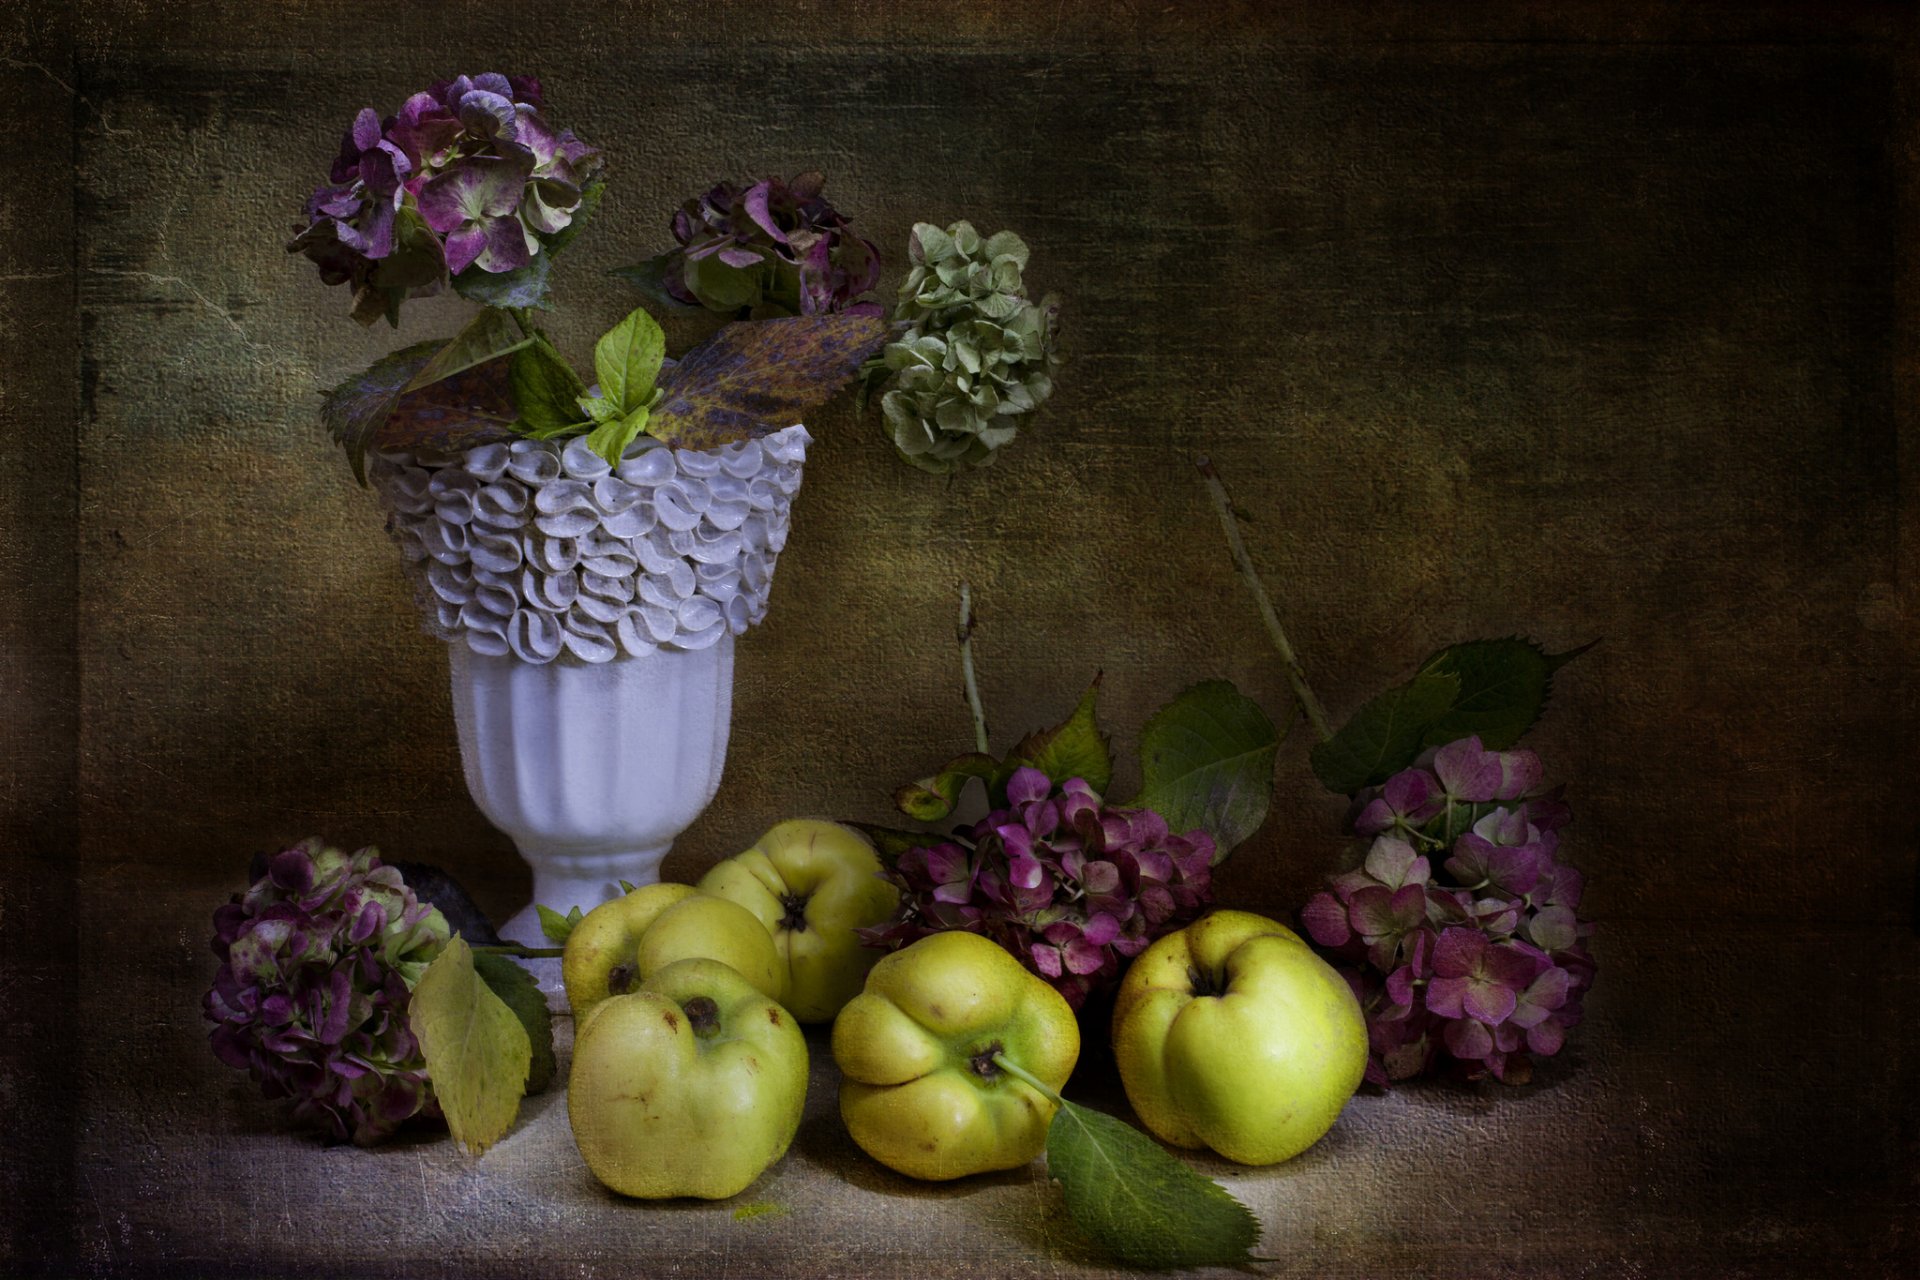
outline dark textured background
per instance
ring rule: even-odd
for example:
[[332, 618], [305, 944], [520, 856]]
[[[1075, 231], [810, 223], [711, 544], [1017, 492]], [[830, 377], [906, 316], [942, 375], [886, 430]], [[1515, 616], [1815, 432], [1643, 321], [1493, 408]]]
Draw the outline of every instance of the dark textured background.
[[[1089, 1265], [1042, 1173], [918, 1189], [859, 1158], [832, 1119], [828, 1068], [794, 1154], [750, 1195], [791, 1211], [740, 1222], [720, 1208], [639, 1208], [599, 1194], [573, 1155], [555, 1097], [479, 1163], [432, 1142], [371, 1154], [309, 1146], [204, 1050], [207, 919], [254, 851], [315, 831], [454, 866], [496, 914], [524, 898], [526, 872], [464, 793], [439, 646], [417, 633], [393, 551], [315, 420], [316, 393], [397, 342], [451, 330], [456, 305], [411, 309], [402, 335], [360, 331], [281, 242], [352, 113], [460, 69], [538, 72], [559, 118], [609, 152], [612, 194], [560, 272], [559, 336], [577, 352], [634, 300], [602, 272], [661, 248], [671, 205], [719, 176], [823, 167], [834, 199], [891, 250], [916, 218], [1015, 227], [1034, 245], [1033, 281], [1067, 294], [1071, 364], [1046, 415], [996, 469], [945, 483], [906, 469], [848, 404], [823, 411], [768, 623], [741, 642], [727, 780], [667, 868], [688, 877], [794, 812], [883, 820], [888, 789], [968, 743], [950, 635], [957, 580], [977, 587], [983, 691], [1000, 742], [1064, 711], [1096, 668], [1122, 752], [1148, 712], [1192, 679], [1224, 674], [1278, 712], [1285, 689], [1188, 459], [1210, 451], [1253, 519], [1247, 536], [1321, 694], [1338, 716], [1446, 640], [1512, 632], [1601, 646], [1566, 671], [1535, 744], [1570, 790], [1603, 969], [1587, 1026], [1530, 1088], [1428, 1086], [1360, 1100], [1320, 1148], [1269, 1172], [1204, 1163], [1261, 1212], [1278, 1270], [1308, 1274], [1895, 1274], [1916, 1267], [1915, 951], [1914, 24], [1897, 7], [1391, 6], [1142, 4], [221, 4], [27, 0], [0, 14], [0, 762], [0, 1105], [6, 1114], [0, 1271], [100, 1274], [1051, 1274]], [[1301, 736], [1282, 747], [1275, 814], [1220, 878], [1227, 900], [1284, 915], [1339, 857], [1338, 806], [1309, 782]]]

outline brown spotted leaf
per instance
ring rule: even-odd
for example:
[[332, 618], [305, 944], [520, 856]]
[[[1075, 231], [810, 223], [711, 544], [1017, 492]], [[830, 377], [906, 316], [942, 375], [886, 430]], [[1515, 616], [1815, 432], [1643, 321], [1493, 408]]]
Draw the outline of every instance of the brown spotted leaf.
[[663, 396], [649, 418], [647, 433], [677, 448], [706, 449], [767, 435], [800, 422], [803, 412], [830, 399], [884, 343], [887, 328], [882, 317], [841, 313], [731, 323], [660, 375], [657, 386]]
[[345, 450], [356, 478], [365, 484], [364, 458], [367, 448], [410, 381], [432, 362], [445, 343], [437, 340], [414, 345], [390, 354], [331, 390], [324, 397], [320, 415], [335, 441]]
[[372, 445], [377, 449], [416, 452], [450, 452], [516, 437], [512, 427], [519, 417], [510, 385], [511, 357], [492, 359], [400, 396], [383, 423], [373, 432]]

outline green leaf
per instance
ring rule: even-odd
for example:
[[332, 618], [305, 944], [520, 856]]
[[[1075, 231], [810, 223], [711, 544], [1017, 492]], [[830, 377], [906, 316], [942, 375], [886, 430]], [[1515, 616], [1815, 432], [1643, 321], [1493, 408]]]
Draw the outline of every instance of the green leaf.
[[962, 755], [951, 760], [934, 775], [899, 787], [894, 794], [895, 805], [908, 817], [925, 822], [942, 821], [951, 814], [968, 780], [976, 778], [990, 782], [999, 772], [1002, 765], [991, 756], [976, 752]]
[[404, 348], [385, 357], [332, 389], [323, 399], [321, 417], [335, 442], [345, 449], [355, 477], [365, 485], [364, 454], [411, 380], [430, 363], [445, 343], [438, 339]]
[[659, 325], [644, 308], [636, 308], [622, 321], [603, 335], [596, 344], [594, 360], [601, 396], [627, 413], [648, 406], [664, 356], [665, 338]]
[[642, 405], [621, 419], [605, 422], [595, 427], [587, 437], [587, 446], [613, 466], [618, 466], [626, 449], [646, 428], [650, 411]]
[[1378, 784], [1410, 765], [1425, 745], [1427, 728], [1448, 711], [1460, 691], [1460, 678], [1451, 672], [1423, 671], [1405, 684], [1394, 687], [1365, 704], [1330, 740], [1314, 745], [1309, 756], [1313, 770], [1325, 786], [1340, 794], [1352, 794], [1365, 786]]
[[1149, 718], [1141, 733], [1143, 788], [1132, 804], [1157, 811], [1177, 834], [1203, 827], [1214, 839], [1216, 864], [1256, 831], [1267, 815], [1274, 784], [1274, 767], [1280, 735], [1261, 707], [1227, 680], [1211, 680], [1188, 688]]
[[637, 264], [615, 269], [608, 273], [638, 288], [647, 296], [660, 305], [682, 312], [698, 311], [697, 305], [685, 302], [671, 294], [666, 286], [667, 267], [678, 251], [671, 251]]
[[625, 415], [618, 405], [601, 397], [586, 395], [576, 397], [576, 404], [591, 423], [599, 424], [618, 420]]
[[410, 999], [409, 1026], [419, 1044], [436, 1097], [453, 1134], [471, 1154], [479, 1154], [506, 1133], [514, 1121], [529, 1078], [532, 1055], [530, 1037], [513, 1010], [477, 976], [472, 950], [456, 934], [423, 974]]
[[541, 924], [542, 934], [557, 945], [565, 945], [574, 927], [583, 916], [577, 905], [565, 916], [543, 905], [535, 904], [536, 913]]
[[702, 258], [684, 260], [682, 266], [683, 278], [688, 288], [710, 311], [730, 312], [759, 301], [762, 291], [763, 267], [737, 268], [723, 262], [715, 254]]
[[849, 822], [842, 823], [862, 833], [874, 844], [877, 855], [884, 865], [891, 866], [903, 854], [911, 849], [925, 847], [937, 839], [924, 832], [908, 831], [859, 822]]
[[489, 307], [483, 309], [435, 354], [434, 358], [410, 381], [405, 390], [415, 391], [480, 364], [515, 351], [534, 340], [523, 335], [508, 312]]
[[1536, 722], [1550, 694], [1553, 671], [1590, 648], [1591, 644], [1553, 656], [1535, 643], [1516, 638], [1468, 642], [1441, 649], [1422, 663], [1421, 672], [1453, 673], [1461, 684], [1451, 708], [1426, 728], [1425, 745], [1440, 745], [1476, 734], [1489, 750], [1509, 750]]
[[1513, 745], [1535, 722], [1545, 702], [1552, 670], [1544, 650], [1518, 638], [1457, 644], [1437, 651], [1419, 668], [1422, 674], [1451, 674], [1459, 683], [1450, 707], [1426, 727], [1422, 744], [1432, 747], [1478, 733], [1487, 749], [1503, 750]]
[[525, 266], [503, 273], [489, 273], [474, 264], [451, 278], [457, 293], [471, 301], [494, 307], [548, 309], [550, 301], [548, 281], [552, 260], [552, 253], [544, 250], [532, 256]]
[[521, 422], [535, 432], [550, 432], [582, 422], [576, 403], [586, 388], [568, 363], [546, 339], [539, 338], [515, 353], [510, 361], [510, 384]]
[[557, 1064], [553, 1044], [552, 1018], [544, 996], [535, 980], [524, 967], [506, 955], [480, 952], [473, 955], [474, 968], [490, 990], [510, 1008], [526, 1031], [530, 1042], [531, 1056], [526, 1092], [530, 1095], [544, 1092], [556, 1074]]
[[1104, 793], [1112, 781], [1112, 765], [1108, 741], [1096, 725], [1096, 701], [1103, 674], [1098, 672], [1067, 720], [1051, 728], [1030, 733], [1014, 746], [993, 782], [998, 789], [1019, 766], [1036, 767], [1056, 783], [1075, 777], [1083, 778], [1094, 791]]
[[1203, 1177], [1126, 1123], [1100, 1112], [1063, 1101], [1049, 1127], [1047, 1145], [1048, 1172], [1061, 1183], [1069, 1212], [1083, 1231], [1098, 1245], [1128, 1265], [1159, 1269], [1247, 1264], [1261, 1231], [1257, 1217], [1216, 1182]]
[[661, 401], [653, 411], [648, 433], [678, 448], [709, 449], [740, 440], [761, 437], [799, 422], [804, 411], [828, 400], [886, 340], [886, 324], [880, 317], [839, 313], [730, 323], [660, 376]]

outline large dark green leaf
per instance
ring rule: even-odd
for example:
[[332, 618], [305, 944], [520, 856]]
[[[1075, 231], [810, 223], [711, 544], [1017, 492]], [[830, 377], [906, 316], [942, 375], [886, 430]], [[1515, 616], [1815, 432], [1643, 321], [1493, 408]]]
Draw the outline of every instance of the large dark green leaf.
[[1543, 710], [1550, 691], [1552, 675], [1557, 668], [1586, 650], [1587, 646], [1559, 655], [1548, 655], [1539, 645], [1517, 638], [1460, 643], [1437, 651], [1422, 664], [1422, 673], [1443, 673], [1457, 676], [1460, 685], [1450, 708], [1425, 728], [1424, 743], [1432, 747], [1472, 735], [1479, 736], [1485, 748], [1508, 750], [1532, 727]]
[[333, 438], [345, 451], [356, 479], [365, 484], [365, 453], [406, 387], [445, 345], [443, 340], [434, 340], [407, 347], [387, 356], [335, 387], [324, 397], [320, 415]]
[[1213, 1180], [1205, 1178], [1126, 1123], [1100, 1112], [1064, 1101], [1049, 1127], [1047, 1143], [1048, 1173], [1060, 1182], [1070, 1214], [1092, 1241], [1128, 1265], [1158, 1269], [1242, 1265], [1252, 1260], [1251, 1251], [1260, 1238], [1261, 1225], [1249, 1209]]
[[492, 307], [523, 309], [547, 309], [550, 301], [549, 277], [553, 254], [544, 250], [532, 257], [525, 266], [504, 273], [489, 273], [474, 264], [451, 279], [456, 291], [469, 300]]
[[1405, 684], [1394, 687], [1365, 704], [1330, 740], [1314, 745], [1309, 757], [1317, 777], [1332, 791], [1349, 795], [1369, 785], [1376, 785], [1412, 763], [1425, 744], [1427, 728], [1450, 709], [1460, 689], [1460, 677], [1450, 672], [1424, 671]]
[[1068, 718], [1056, 726], [1030, 733], [1014, 746], [995, 777], [994, 785], [997, 790], [1019, 766], [1036, 767], [1056, 784], [1078, 776], [1097, 792], [1104, 793], [1112, 780], [1112, 764], [1108, 741], [1098, 728], [1095, 709], [1102, 675], [1097, 674]]
[[800, 422], [805, 411], [830, 399], [884, 342], [887, 328], [880, 317], [839, 313], [731, 323], [661, 374], [658, 385], [665, 394], [649, 420], [648, 433], [678, 448], [709, 449], [744, 439], [759, 438]]
[[1274, 767], [1280, 735], [1261, 707], [1226, 680], [1210, 680], [1190, 687], [1158, 711], [1141, 730], [1143, 788], [1132, 804], [1157, 811], [1176, 833], [1203, 828], [1214, 838], [1216, 864], [1256, 831], [1267, 815], [1273, 789]]
[[531, 1055], [526, 1091], [530, 1095], [540, 1093], [550, 1084], [557, 1071], [550, 1011], [536, 981], [523, 966], [506, 955], [475, 951], [473, 958], [475, 971], [491, 990], [511, 1009], [529, 1035]]
[[415, 391], [492, 359], [509, 354], [534, 340], [524, 335], [508, 312], [488, 306], [481, 309], [464, 328], [444, 345], [406, 387], [406, 391]]
[[578, 375], [550, 343], [542, 337], [515, 353], [511, 361], [509, 377], [511, 390], [520, 420], [536, 433], [556, 433], [585, 420], [577, 402], [586, 388]]

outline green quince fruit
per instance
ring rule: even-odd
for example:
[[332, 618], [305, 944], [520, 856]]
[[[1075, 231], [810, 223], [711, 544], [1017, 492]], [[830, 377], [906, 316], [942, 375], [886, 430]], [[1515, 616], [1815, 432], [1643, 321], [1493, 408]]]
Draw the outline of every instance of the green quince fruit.
[[883, 1164], [911, 1177], [937, 1181], [1023, 1166], [1043, 1152], [1054, 1103], [998, 1066], [993, 1059], [1000, 1054], [1057, 1092], [1073, 1069], [1081, 1045], [1076, 1017], [1064, 998], [995, 943], [977, 935], [957, 931], [934, 934], [883, 958], [872, 968], [863, 991], [843, 1008], [833, 1026], [832, 1049], [843, 1076], [840, 1098], [842, 1116], [858, 1146]]
[[1111, 1036], [1129, 1102], [1150, 1131], [1173, 1146], [1210, 1149], [1241, 1164], [1266, 1165], [1289, 1159], [1317, 1141], [1330, 1128], [1362, 1080], [1368, 1057], [1368, 1033], [1360, 1005], [1346, 981], [1287, 927], [1250, 912], [1221, 910], [1152, 944], [1129, 967], [1118, 993]]
[[635, 992], [606, 999], [593, 1008], [577, 1030], [568, 1090], [568, 1114], [576, 1144], [593, 1174], [617, 1193], [646, 1199], [681, 1196], [720, 1199], [740, 1193], [786, 1152], [801, 1120], [808, 1081], [808, 1048], [797, 1024], [782, 1008], [724, 963], [699, 958], [676, 961], [646, 979]]
[[730, 900], [694, 893], [679, 900], [660, 914], [641, 938], [637, 955], [638, 973], [643, 982], [675, 961], [691, 958], [714, 959], [732, 968], [769, 999], [785, 1004], [786, 967], [765, 927], [751, 912]]
[[643, 935], [665, 910], [696, 893], [690, 885], [653, 883], [602, 904], [580, 918], [567, 938], [562, 959], [562, 978], [569, 1005], [576, 1020], [582, 1019], [595, 1005], [613, 995], [629, 993], [639, 982], [638, 949]]
[[861, 944], [855, 930], [890, 920], [898, 904], [898, 890], [881, 877], [881, 866], [871, 843], [855, 829], [827, 820], [797, 819], [777, 823], [749, 850], [717, 864], [697, 884], [699, 892], [733, 901], [755, 915], [769, 932], [788, 972], [783, 1003], [802, 1022], [828, 1022], [857, 994], [880, 953]]

